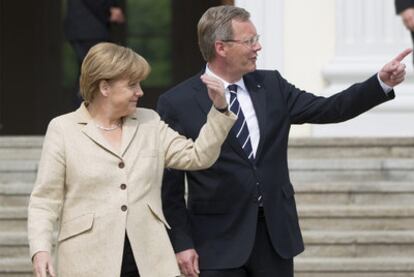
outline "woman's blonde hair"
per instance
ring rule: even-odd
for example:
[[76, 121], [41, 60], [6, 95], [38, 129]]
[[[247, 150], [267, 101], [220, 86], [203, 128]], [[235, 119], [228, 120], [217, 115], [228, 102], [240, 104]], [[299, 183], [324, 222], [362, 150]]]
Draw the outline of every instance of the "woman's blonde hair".
[[91, 48], [84, 59], [81, 67], [80, 84], [80, 93], [85, 102], [88, 103], [92, 102], [99, 90], [99, 84], [103, 79], [108, 81], [125, 78], [130, 80], [133, 82], [138, 82], [146, 79], [151, 69], [147, 61], [141, 56], [131, 49], [111, 43], [104, 42], [106, 43], [99, 43]]

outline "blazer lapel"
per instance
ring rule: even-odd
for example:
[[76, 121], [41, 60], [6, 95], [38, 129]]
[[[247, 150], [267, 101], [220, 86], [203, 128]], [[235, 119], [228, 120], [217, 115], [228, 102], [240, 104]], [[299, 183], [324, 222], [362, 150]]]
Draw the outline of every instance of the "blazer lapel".
[[81, 131], [89, 138], [94, 141], [97, 145], [116, 156], [119, 157], [119, 154], [114, 151], [112, 147], [108, 144], [107, 140], [103, 137], [99, 130], [93, 123], [93, 121], [91, 117], [84, 104], [83, 102], [76, 112], [75, 112], [78, 118], [77, 123], [83, 125], [83, 127]]
[[266, 132], [265, 133], [266, 119], [266, 92], [262, 84], [257, 80], [250, 74], [244, 77], [244, 81], [250, 95], [255, 111], [259, 126], [260, 138], [258, 148], [256, 154], [256, 161], [260, 157]]
[[130, 145], [137, 132], [139, 124], [136, 114], [134, 114], [134, 115], [126, 117], [123, 124], [122, 136], [121, 155], [122, 156], [124, 156]]

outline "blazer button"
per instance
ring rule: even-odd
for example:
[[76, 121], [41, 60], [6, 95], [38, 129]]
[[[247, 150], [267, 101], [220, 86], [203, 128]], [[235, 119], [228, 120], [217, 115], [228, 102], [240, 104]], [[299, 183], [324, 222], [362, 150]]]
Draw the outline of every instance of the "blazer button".
[[120, 186], [121, 190], [125, 190], [127, 186], [125, 185], [127, 184], [121, 184]]
[[125, 163], [124, 162], [120, 162], [118, 165], [120, 169], [121, 167], [121, 169], [125, 167]]
[[121, 208], [121, 210], [125, 212], [127, 210], [127, 206], [126, 205], [122, 205]]

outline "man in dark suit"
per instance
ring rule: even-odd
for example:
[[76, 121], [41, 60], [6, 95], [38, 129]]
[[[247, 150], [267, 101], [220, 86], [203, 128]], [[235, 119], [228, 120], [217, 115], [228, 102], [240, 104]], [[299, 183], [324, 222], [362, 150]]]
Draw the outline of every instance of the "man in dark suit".
[[238, 119], [222, 148], [218, 161], [209, 169], [196, 172], [187, 172], [188, 192], [187, 205], [184, 198], [184, 172], [169, 170], [165, 172], [163, 187], [163, 206], [166, 217], [171, 226], [170, 235], [182, 273], [186, 276], [201, 276], [205, 277], [260, 276], [293, 276], [293, 257], [304, 250], [294, 196], [294, 190], [289, 177], [287, 158], [288, 135], [291, 124], [314, 123], [333, 123], [347, 120], [395, 97], [392, 87], [403, 81], [405, 74], [405, 66], [399, 62], [412, 50], [407, 49], [365, 82], [355, 84], [344, 91], [327, 98], [322, 97], [300, 90], [289, 83], [276, 71], [256, 70], [256, 59], [261, 48], [259, 37], [247, 11], [241, 8], [230, 6], [221, 6], [208, 9], [198, 23], [199, 46], [207, 65], [202, 72], [178, 85], [159, 98], [158, 111], [169, 125], [187, 137], [195, 139], [205, 121], [211, 102], [200, 79], [203, 72], [217, 77], [228, 87], [227, 98], [230, 110], [239, 115]]
[[396, 13], [400, 15], [406, 28], [411, 32], [411, 36], [414, 44], [414, 0], [395, 0]]
[[[90, 48], [100, 42], [110, 41], [110, 33], [109, 31], [110, 23], [115, 23], [119, 24], [124, 23], [124, 15], [121, 8], [119, 6], [118, 0], [67, 0], [66, 16], [64, 22], [64, 32], [67, 39], [70, 43], [75, 53], [79, 67]], [[80, 105], [81, 100], [79, 94], [74, 101], [76, 107]]]

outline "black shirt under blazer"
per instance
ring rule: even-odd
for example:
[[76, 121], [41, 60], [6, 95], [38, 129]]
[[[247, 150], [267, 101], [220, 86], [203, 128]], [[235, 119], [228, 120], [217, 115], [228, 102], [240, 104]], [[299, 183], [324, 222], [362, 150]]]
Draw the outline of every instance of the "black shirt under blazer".
[[[260, 183], [267, 226], [273, 246], [279, 255], [285, 258], [290, 258], [304, 251], [304, 246], [300, 229], [294, 196], [294, 189], [289, 178], [287, 152], [289, 131], [292, 124], [315, 123], [332, 123], [346, 121], [394, 97], [393, 91], [386, 95], [380, 85], [376, 75], [361, 83], [355, 84], [341, 92], [326, 98], [300, 90], [288, 82], [276, 71], [257, 70], [244, 76], [244, 81], [251, 97], [260, 128], [260, 140], [254, 164], [250, 163], [234, 135], [231, 131], [222, 147], [221, 155], [216, 163], [209, 169], [195, 172], [187, 172], [188, 188], [188, 210], [184, 201], [184, 173], [167, 169], [164, 174], [163, 191], [163, 209], [168, 222], [172, 227], [170, 237], [176, 252], [194, 247], [199, 253], [200, 269], [212, 269], [235, 268], [243, 265], [248, 258], [254, 244], [258, 211], [256, 183]], [[200, 73], [168, 91], [159, 98], [158, 111], [163, 119], [173, 128], [185, 136], [195, 139], [204, 123], [211, 103], [205, 86], [200, 79]]]

